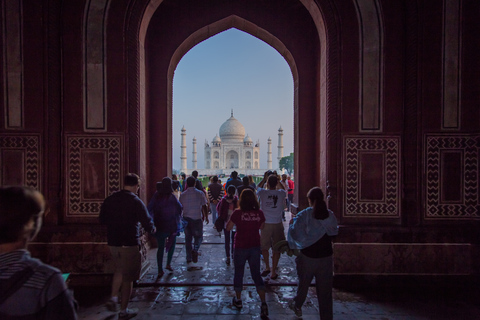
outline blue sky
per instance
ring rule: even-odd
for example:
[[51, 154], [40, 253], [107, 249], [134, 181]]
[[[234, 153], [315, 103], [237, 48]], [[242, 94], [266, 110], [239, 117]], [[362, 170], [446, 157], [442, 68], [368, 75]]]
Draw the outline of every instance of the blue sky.
[[290, 68], [284, 59], [276, 50], [257, 38], [236, 29], [229, 29], [198, 44], [185, 54], [176, 68], [173, 83], [173, 169], [180, 169], [180, 157], [181, 129], [183, 125], [187, 131], [187, 167], [192, 168], [192, 138], [197, 137], [197, 168], [204, 168], [204, 145], [205, 139], [210, 143], [222, 124], [230, 117], [231, 108], [233, 109], [234, 117], [242, 123], [246, 133], [255, 141], [260, 140], [260, 168], [267, 168], [267, 138], [272, 137], [272, 156], [274, 163], [277, 156], [278, 130], [281, 125], [284, 131], [284, 156], [293, 151], [293, 79]]

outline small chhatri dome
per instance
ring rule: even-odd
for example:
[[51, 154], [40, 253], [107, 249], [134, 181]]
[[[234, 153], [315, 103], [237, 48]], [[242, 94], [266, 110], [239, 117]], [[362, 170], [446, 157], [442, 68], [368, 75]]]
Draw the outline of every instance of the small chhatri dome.
[[221, 143], [221, 139], [218, 135], [218, 134], [213, 138], [212, 142], [215, 143]]
[[248, 133], [244, 140], [244, 143], [253, 143], [253, 140], [249, 137]]
[[278, 130], [279, 132], [283, 132], [283, 130], [281, 126], [280, 127]]
[[232, 109], [231, 116], [231, 117], [224, 122], [221, 126], [219, 130], [219, 134], [222, 141], [226, 142], [230, 141], [234, 142], [235, 141], [242, 142], [245, 136], [245, 129], [243, 125], [233, 116], [233, 111]]

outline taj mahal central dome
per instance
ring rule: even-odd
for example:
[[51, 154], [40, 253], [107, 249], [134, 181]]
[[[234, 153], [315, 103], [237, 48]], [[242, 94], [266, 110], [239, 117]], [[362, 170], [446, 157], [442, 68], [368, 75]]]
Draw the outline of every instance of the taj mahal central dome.
[[[219, 133], [214, 136], [210, 143], [205, 138], [204, 153], [204, 160], [205, 166], [201, 174], [208, 175], [229, 174], [234, 170], [241, 170], [242, 173], [249, 174], [263, 175], [264, 170], [260, 169], [260, 140], [255, 141], [247, 134], [245, 128], [240, 121], [235, 118], [232, 109], [231, 116], [219, 127]], [[186, 129], [182, 128], [181, 158], [182, 164], [181, 171], [187, 173], [186, 138]], [[193, 137], [193, 158], [192, 162], [193, 166], [193, 170], [197, 170], [197, 140]], [[267, 142], [268, 147], [267, 156], [267, 169], [272, 169], [271, 139], [269, 138]], [[279, 160], [283, 154], [283, 130], [280, 126], [279, 133], [279, 144], [278, 148], [279, 152]]]
[[219, 130], [220, 139], [224, 142], [242, 142], [245, 137], [245, 129], [243, 125], [233, 116], [233, 112], [232, 110], [231, 117], [224, 122], [221, 126]]

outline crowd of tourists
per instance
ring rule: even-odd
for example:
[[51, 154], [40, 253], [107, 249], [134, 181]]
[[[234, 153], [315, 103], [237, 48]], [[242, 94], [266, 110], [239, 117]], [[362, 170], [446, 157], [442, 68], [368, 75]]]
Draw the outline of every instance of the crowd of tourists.
[[[137, 195], [140, 185], [140, 176], [130, 173], [125, 176], [123, 189], [107, 197], [101, 207], [99, 218], [101, 223], [107, 225], [107, 240], [115, 267], [110, 298], [106, 304], [108, 310], [118, 312], [118, 319], [129, 319], [136, 316], [140, 310], [128, 306], [134, 282], [139, 279], [141, 267], [140, 240], [140, 226], [155, 237], [158, 245], [157, 256], [158, 278], [162, 277], [166, 271], [173, 272], [172, 260], [177, 237], [182, 231], [185, 236], [185, 256], [187, 264], [197, 263], [202, 242], [204, 222], [208, 225], [210, 216], [216, 232], [224, 234], [226, 265], [234, 264], [234, 295], [232, 305], [240, 310], [243, 306], [242, 295], [244, 271], [247, 262], [261, 302], [261, 318], [268, 316], [268, 308], [265, 298], [265, 277], [274, 280], [278, 278], [278, 262], [285, 247], [296, 255], [298, 282], [297, 296], [288, 303], [298, 318], [302, 316], [302, 306], [306, 298], [309, 285], [315, 279], [321, 319], [333, 319], [332, 282], [333, 278], [332, 239], [338, 232], [337, 221], [334, 214], [327, 208], [322, 190], [317, 187], [312, 188], [307, 195], [310, 207], [291, 217], [286, 239], [284, 229], [285, 211], [289, 211], [293, 198], [294, 183], [286, 174], [278, 176], [276, 172], [268, 170], [257, 186], [251, 176], [240, 178], [235, 170], [224, 184], [217, 176], [211, 177], [208, 185], [204, 187], [195, 170], [189, 178], [182, 174], [180, 181], [175, 175], [163, 178], [156, 186], [156, 191], [146, 206]], [[0, 191], [0, 318], [19, 317], [27, 319], [69, 319], [76, 319], [76, 304], [62, 279], [60, 271], [32, 258], [26, 248], [28, 242], [32, 240], [40, 228], [45, 208], [45, 201], [39, 192], [23, 187], [3, 187]], [[24, 308], [19, 305], [20, 297], [35, 296], [42, 294], [42, 301]], [[168, 257], [164, 266], [164, 252]], [[261, 259], [265, 267], [261, 271]]]

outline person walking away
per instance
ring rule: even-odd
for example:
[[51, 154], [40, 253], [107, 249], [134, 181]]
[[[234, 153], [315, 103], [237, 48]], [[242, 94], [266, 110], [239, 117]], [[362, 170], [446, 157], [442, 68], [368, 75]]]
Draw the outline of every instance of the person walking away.
[[252, 175], [248, 175], [249, 180], [249, 184], [255, 191], [257, 187], [255, 183]]
[[180, 181], [179, 182], [176, 174], [173, 174], [172, 177], [172, 187], [174, 191], [173, 193], [179, 200], [179, 197], [182, 191], [183, 191], [182, 188]]
[[291, 178], [291, 176], [288, 176], [287, 180], [288, 184], [288, 195], [287, 193], [288, 201], [288, 211], [291, 212], [291, 206], [293, 202], [294, 192], [294, 187], [295, 189], [294, 182]]
[[124, 188], [107, 197], [102, 204], [99, 216], [100, 223], [107, 225], [107, 240], [115, 267], [115, 271], [112, 284], [111, 298], [106, 305], [110, 311], [117, 311], [118, 296], [120, 289], [122, 298], [120, 312], [118, 316], [119, 319], [129, 319], [135, 316], [139, 311], [135, 308], [129, 309], [128, 305], [132, 291], [133, 286], [133, 282], [139, 279], [141, 267], [140, 240], [140, 233], [139, 222], [150, 234], [155, 234], [156, 230], [152, 219], [149, 214], [145, 205], [141, 199], [136, 195], [140, 186], [140, 180], [139, 176], [133, 173], [128, 173], [124, 179]]
[[289, 306], [299, 318], [303, 315], [301, 309], [307, 295], [308, 289], [314, 277], [319, 307], [320, 319], [327, 320], [333, 319], [333, 301], [332, 294], [333, 272], [333, 258], [332, 238], [338, 234], [338, 225], [337, 220], [333, 212], [327, 209], [322, 190], [318, 187], [314, 187], [308, 192], [307, 196], [310, 207], [298, 213], [296, 217], [291, 219], [288, 234], [288, 243], [290, 248], [295, 249], [300, 249], [300, 252], [296, 259], [297, 272], [298, 276], [298, 285], [296, 297], [289, 302]]
[[282, 215], [283, 222], [284, 221], [286, 221], [285, 213], [285, 209], [286, 211], [288, 207], [288, 188], [289, 190], [287, 176], [286, 174], [282, 174], [280, 182], [281, 186], [282, 184], [283, 189], [287, 191], [287, 197], [285, 198], [284, 205], [284, 209]]
[[[270, 171], [264, 173], [264, 177], [257, 187], [257, 194], [260, 201], [260, 208], [264, 213], [266, 219], [265, 226], [262, 230], [261, 235], [261, 241], [262, 253], [265, 265], [265, 269], [262, 274], [265, 278], [271, 271], [270, 279], [274, 280], [278, 278], [276, 270], [281, 253], [273, 249], [273, 247], [278, 241], [285, 240], [284, 227], [282, 221], [283, 206], [286, 196], [286, 192], [280, 183], [280, 189], [277, 189], [278, 181], [277, 176]], [[272, 268], [270, 270], [269, 255], [269, 249], [272, 248]], [[269, 190], [263, 188], [267, 180], [268, 184]]]
[[[227, 193], [220, 201], [217, 206], [217, 210], [220, 218], [225, 222], [224, 227], [225, 227], [231, 216], [233, 212], [238, 206], [238, 198], [236, 194], [236, 190], [235, 186], [231, 185], [227, 188]], [[224, 228], [225, 242], [226, 264], [230, 266], [231, 260], [231, 253], [233, 255], [234, 251], [233, 242], [233, 238], [235, 234], [235, 230], [228, 230]]]
[[255, 190], [251, 185], [250, 187], [250, 182], [248, 177], [246, 176], [245, 175], [242, 179], [242, 185], [238, 187], [237, 188], [237, 195], [239, 196], [244, 189], [248, 188], [252, 190], [252, 191], [256, 191]]
[[183, 193], [186, 189], [186, 174], [184, 173], [182, 173], [180, 174], [181, 178], [181, 190]]
[[171, 263], [176, 244], [176, 240], [182, 212], [182, 206], [173, 193], [172, 180], [168, 177], [164, 177], [160, 183], [157, 183], [157, 190], [150, 201], [147, 208], [150, 214], [153, 218], [156, 229], [155, 237], [158, 245], [156, 259], [157, 257], [158, 277], [162, 277], [164, 275], [163, 266], [164, 249], [167, 253], [167, 260], [165, 269], [173, 272], [173, 268], [171, 267]]
[[208, 192], [207, 192], [210, 204], [210, 208], [212, 215], [212, 222], [214, 226], [217, 219], [217, 211], [216, 209], [217, 205], [224, 195], [224, 191], [222, 186], [218, 181], [218, 176], [214, 176], [212, 177], [212, 181], [208, 186]]
[[225, 189], [228, 190], [228, 187], [231, 185], [235, 186], [237, 188], [243, 184], [241, 180], [238, 177], [238, 173], [237, 171], [233, 171], [232, 173], [231, 171], [230, 179], [227, 180], [226, 184]]
[[[185, 241], [186, 257], [187, 263], [193, 262], [198, 263], [198, 252], [203, 239], [203, 221], [209, 222], [208, 215], [207, 200], [203, 191], [201, 191], [195, 188], [195, 183], [196, 179], [192, 176], [187, 178], [187, 189], [180, 196], [180, 202], [183, 208], [183, 218], [187, 221], [187, 225], [184, 230], [185, 234]], [[192, 237], [194, 241], [192, 246]]]
[[47, 213], [45, 201], [41, 193], [33, 189], [25, 187], [0, 187], [0, 319], [19, 319], [66, 320], [77, 319], [76, 310], [76, 304], [62, 277], [61, 271], [38, 260], [33, 258], [27, 248], [29, 242], [33, 240], [41, 228], [43, 215]]
[[234, 277], [234, 284], [235, 296], [233, 299], [232, 304], [238, 308], [242, 308], [243, 306], [241, 295], [243, 287], [243, 281], [245, 265], [248, 260], [251, 275], [261, 300], [261, 318], [268, 316], [268, 308], [265, 298], [265, 288], [263, 280], [260, 273], [260, 256], [261, 254], [259, 230], [263, 229], [265, 220], [263, 213], [259, 208], [259, 204], [256, 196], [253, 190], [249, 189], [245, 189], [240, 195], [239, 208], [233, 212], [227, 224], [226, 229], [231, 230], [236, 226], [236, 234], [233, 240], [235, 249], [234, 254], [234, 264], [235, 268]]

